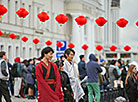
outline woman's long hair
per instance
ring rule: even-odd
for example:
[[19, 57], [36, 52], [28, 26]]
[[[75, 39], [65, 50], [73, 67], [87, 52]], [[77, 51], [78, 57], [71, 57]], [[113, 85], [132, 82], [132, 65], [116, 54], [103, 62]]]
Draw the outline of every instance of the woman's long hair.
[[126, 77], [125, 84], [127, 84], [129, 76], [130, 77], [134, 80], [135, 83], [136, 81], [134, 77], [133, 69], [137, 67], [134, 65], [130, 65], [128, 69], [127, 76]]

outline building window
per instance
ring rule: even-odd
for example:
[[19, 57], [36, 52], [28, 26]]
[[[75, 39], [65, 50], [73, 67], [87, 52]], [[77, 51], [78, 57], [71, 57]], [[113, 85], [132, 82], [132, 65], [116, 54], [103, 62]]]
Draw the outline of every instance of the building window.
[[27, 58], [26, 57], [26, 51], [24, 50], [26, 50], [24, 46], [23, 48], [23, 59]]
[[16, 47], [16, 57], [20, 56], [19, 55], [19, 47]]
[[39, 57], [40, 51], [40, 49], [37, 49], [37, 57]]
[[4, 45], [1, 45], [0, 47], [0, 51], [3, 51], [4, 49]]
[[10, 20], [10, 0], [8, 0], [8, 24]]
[[29, 13], [30, 11], [29, 20], [29, 29], [31, 26], [31, 5], [29, 5]]
[[8, 46], [8, 59], [11, 60], [11, 46]]
[[[38, 19], [37, 22], [37, 29], [41, 28], [39, 27], [40, 25], [40, 23]], [[38, 6], [37, 11], [37, 15], [39, 13], [40, 9]]]
[[29, 58], [33, 57], [32, 56], [32, 48], [29, 48]]
[[[18, 1], [15, 1], [15, 13], [17, 11], [18, 7]], [[15, 17], [15, 25], [17, 25], [17, 14]]]

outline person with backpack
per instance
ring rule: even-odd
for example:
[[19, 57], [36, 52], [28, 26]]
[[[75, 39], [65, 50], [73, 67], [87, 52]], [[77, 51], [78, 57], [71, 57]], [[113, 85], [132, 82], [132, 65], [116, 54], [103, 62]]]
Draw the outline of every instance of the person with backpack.
[[28, 61], [29, 63], [29, 67], [28, 65], [27, 70], [26, 81], [28, 89], [28, 95], [29, 93], [28, 99], [35, 99], [34, 95], [33, 94], [35, 88], [34, 85], [34, 80], [32, 76], [32, 71], [34, 67], [33, 63], [34, 65], [34, 63], [33, 59], [29, 59]]
[[16, 98], [20, 98], [19, 94], [21, 87], [22, 80], [21, 73], [21, 66], [20, 57], [17, 57], [14, 59], [15, 63], [13, 64], [12, 73], [12, 74], [14, 78], [15, 83], [14, 84], [14, 95]]

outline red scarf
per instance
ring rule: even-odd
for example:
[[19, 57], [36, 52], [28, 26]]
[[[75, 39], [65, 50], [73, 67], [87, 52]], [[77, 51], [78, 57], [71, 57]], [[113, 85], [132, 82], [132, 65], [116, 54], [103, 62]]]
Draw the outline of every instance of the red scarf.
[[42, 65], [40, 64], [44, 63], [42, 61], [35, 67], [36, 73], [37, 82], [38, 88], [38, 93], [39, 91], [38, 98], [38, 102], [64, 102], [64, 98], [63, 93], [61, 90], [61, 83], [59, 71], [57, 67], [54, 63], [49, 62], [50, 66], [52, 63], [52, 65], [54, 69], [56, 84], [55, 91], [53, 91], [45, 80], [44, 78], [43, 80], [43, 76]]

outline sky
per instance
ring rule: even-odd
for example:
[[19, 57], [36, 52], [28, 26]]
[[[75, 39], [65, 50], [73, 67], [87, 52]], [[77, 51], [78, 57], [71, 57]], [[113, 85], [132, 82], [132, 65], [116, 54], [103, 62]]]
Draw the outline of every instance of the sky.
[[131, 45], [132, 49], [133, 47], [133, 51], [138, 51], [137, 47], [138, 45], [138, 28], [135, 24], [138, 19], [138, 0], [120, 0], [121, 5], [120, 6], [120, 17], [122, 17], [126, 18], [129, 22], [128, 26], [126, 28], [122, 29], [120, 29], [120, 45], [124, 45], [128, 44]]

